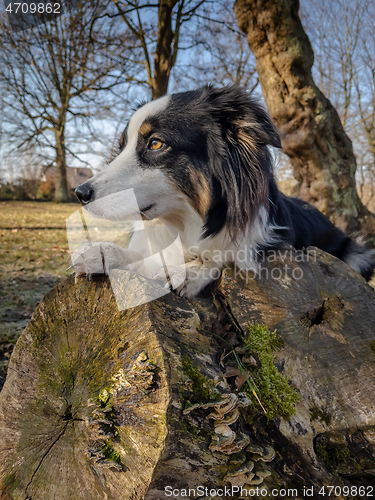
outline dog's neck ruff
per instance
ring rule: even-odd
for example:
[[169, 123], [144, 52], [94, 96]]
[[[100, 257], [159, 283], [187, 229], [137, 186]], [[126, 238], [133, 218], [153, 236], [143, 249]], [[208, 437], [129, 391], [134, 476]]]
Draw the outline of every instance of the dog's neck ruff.
[[209, 260], [215, 260], [215, 262], [222, 264], [229, 264], [233, 262], [242, 269], [256, 269], [257, 252], [260, 248], [269, 246], [276, 243], [278, 239], [275, 228], [269, 224], [267, 211], [263, 206], [260, 210], [253, 223], [247, 228], [245, 233], [238, 235], [236, 241], [233, 241], [228, 230], [225, 226], [217, 235], [204, 238], [202, 236], [204, 229], [204, 223], [202, 219], [190, 205], [187, 203], [181, 208], [181, 212], [162, 217], [149, 222], [156, 225], [161, 223], [176, 230], [180, 236], [186, 259], [188, 261], [199, 259], [203, 262]]

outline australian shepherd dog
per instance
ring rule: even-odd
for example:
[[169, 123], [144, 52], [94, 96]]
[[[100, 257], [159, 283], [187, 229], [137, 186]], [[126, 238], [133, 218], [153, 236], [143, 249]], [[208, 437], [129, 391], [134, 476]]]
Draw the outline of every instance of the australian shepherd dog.
[[[348, 237], [313, 206], [297, 198], [285, 196], [279, 192], [274, 179], [272, 155], [268, 146], [280, 148], [281, 144], [278, 132], [263, 107], [245, 90], [236, 86], [230, 86], [218, 89], [210, 85], [199, 89], [166, 96], [140, 106], [132, 116], [121, 137], [117, 155], [106, 168], [76, 189], [77, 197], [89, 212], [99, 205], [93, 202], [117, 193], [123, 190], [133, 189], [144, 221], [148, 224], [164, 224], [178, 231], [183, 247], [186, 277], [177, 290], [182, 295], [193, 297], [214, 279], [213, 269], [221, 269], [232, 261], [241, 268], [257, 269], [257, 256], [261, 250], [279, 249], [288, 245], [298, 249], [315, 246], [339, 258], [369, 280], [375, 267], [375, 253], [355, 239]], [[94, 216], [118, 220], [128, 215], [119, 201], [92, 210]], [[141, 243], [134, 232], [127, 250], [117, 250], [117, 255], [123, 252], [139, 252]]]

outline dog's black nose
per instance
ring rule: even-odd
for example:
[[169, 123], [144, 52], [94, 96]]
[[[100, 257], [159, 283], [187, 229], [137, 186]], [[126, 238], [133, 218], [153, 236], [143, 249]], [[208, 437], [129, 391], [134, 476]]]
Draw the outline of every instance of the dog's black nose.
[[75, 193], [81, 204], [85, 205], [91, 201], [92, 201], [93, 197], [94, 190], [93, 189], [89, 184], [85, 183], [79, 186], [75, 189]]

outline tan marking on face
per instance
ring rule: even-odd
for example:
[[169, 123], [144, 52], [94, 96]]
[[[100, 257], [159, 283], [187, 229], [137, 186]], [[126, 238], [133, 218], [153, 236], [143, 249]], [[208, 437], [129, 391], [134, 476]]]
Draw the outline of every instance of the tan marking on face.
[[146, 121], [140, 126], [139, 133], [144, 136], [148, 135], [152, 130], [151, 124]]
[[190, 173], [191, 179], [193, 186], [193, 190], [196, 195], [193, 200], [191, 200], [194, 205], [193, 207], [198, 213], [202, 219], [205, 219], [209, 209], [211, 202], [211, 197], [209, 185], [208, 181], [202, 173], [195, 170], [196, 169], [191, 169]]

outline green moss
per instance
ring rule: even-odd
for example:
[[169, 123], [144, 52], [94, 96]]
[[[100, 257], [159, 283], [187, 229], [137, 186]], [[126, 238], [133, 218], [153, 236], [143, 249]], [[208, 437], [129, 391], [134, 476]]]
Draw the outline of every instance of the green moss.
[[[284, 347], [285, 343], [284, 339], [281, 337], [276, 335], [276, 329], [273, 333], [275, 334], [271, 340], [271, 349], [274, 350], [279, 350]], [[264, 326], [263, 324], [262, 326]]]
[[10, 474], [6, 476], [2, 484], [2, 485], [4, 492], [7, 491], [14, 491], [20, 484], [20, 478], [13, 473], [10, 473]]
[[102, 411], [103, 410], [107, 409], [106, 414], [106, 419], [113, 422], [112, 426], [107, 430], [113, 433], [114, 437], [117, 437], [119, 434], [119, 426], [115, 422], [115, 415], [114, 411], [108, 411], [108, 408], [113, 406], [110, 393], [111, 387], [104, 387], [100, 392], [98, 396], [94, 401]]
[[110, 460], [120, 465], [122, 465], [120, 454], [115, 451], [111, 442], [112, 441], [106, 441], [102, 446], [100, 450], [102, 450], [101, 451], [105, 457], [105, 459]]
[[375, 461], [367, 459], [360, 459], [358, 464], [357, 462], [357, 469], [358, 471], [362, 471], [368, 469], [375, 469]]
[[219, 397], [219, 393], [216, 388], [214, 381], [210, 380], [199, 372], [197, 368], [193, 364], [191, 360], [187, 355], [182, 358], [182, 365], [184, 372], [189, 378], [192, 382], [191, 389], [193, 393], [191, 396], [189, 393], [189, 399], [190, 403], [204, 403], [217, 400]]
[[311, 420], [318, 420], [324, 422], [328, 427], [331, 423], [332, 418], [330, 414], [314, 406], [309, 409], [311, 416]]
[[373, 341], [370, 341], [370, 348], [375, 354], [375, 340], [371, 340]]
[[316, 442], [316, 452], [319, 457], [321, 457], [328, 466], [334, 469], [336, 469], [339, 465], [346, 464], [350, 456], [350, 452], [349, 451], [346, 443], [335, 443], [330, 440], [328, 435], [322, 434]]
[[192, 439], [196, 442], [197, 438], [200, 442], [205, 443], [211, 442], [214, 435], [214, 431], [209, 424], [198, 427], [192, 423], [189, 422], [186, 418], [182, 418], [171, 413], [167, 413], [166, 420], [169, 426], [175, 430], [180, 435], [180, 439], [186, 439], [190, 442]]
[[[279, 372], [274, 364], [274, 357], [273, 352], [283, 346], [283, 340], [276, 336], [276, 331], [271, 332], [266, 326], [262, 324], [255, 323], [247, 328], [247, 334], [245, 340], [245, 347], [254, 352], [258, 357], [260, 366], [255, 368], [249, 368], [252, 380], [255, 385], [255, 390], [265, 410], [267, 418], [270, 420], [278, 416], [288, 417], [295, 413], [295, 403], [299, 401], [300, 397], [292, 387], [288, 384], [288, 379]], [[251, 389], [246, 385], [246, 390], [253, 401], [252, 410], [257, 409], [257, 414], [262, 411]]]
[[107, 387], [105, 387], [100, 391], [98, 396], [96, 400], [95, 401], [101, 409], [111, 406], [111, 399], [110, 392], [111, 388]]

